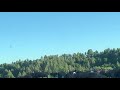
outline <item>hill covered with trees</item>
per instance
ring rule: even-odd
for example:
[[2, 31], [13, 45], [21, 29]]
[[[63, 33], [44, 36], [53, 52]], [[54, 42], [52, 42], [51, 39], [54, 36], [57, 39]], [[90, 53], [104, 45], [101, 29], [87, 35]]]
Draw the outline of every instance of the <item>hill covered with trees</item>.
[[45, 56], [35, 60], [29, 60], [29, 59], [22, 61], [23, 60], [19, 60], [10, 64], [6, 64], [6, 63], [0, 65], [0, 78], [119, 78], [120, 76], [120, 55], [120, 48], [114, 49], [114, 48], [112, 49], [108, 48], [101, 52], [95, 51], [94, 51], [91, 49], [84, 53], [79, 53], [81, 52], [71, 54], [55, 55], [51, 55], [49, 56], [45, 55]]

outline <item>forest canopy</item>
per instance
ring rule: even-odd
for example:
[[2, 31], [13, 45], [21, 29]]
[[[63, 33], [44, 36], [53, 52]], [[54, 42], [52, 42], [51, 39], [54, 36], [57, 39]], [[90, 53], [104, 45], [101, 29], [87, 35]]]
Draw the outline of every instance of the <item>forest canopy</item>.
[[120, 65], [120, 48], [115, 49], [115, 48], [112, 49], [108, 48], [101, 52], [95, 51], [94, 51], [91, 49], [84, 53], [76, 52], [78, 53], [69, 54], [55, 55], [50, 55], [48, 56], [46, 55], [40, 58], [41, 59], [31, 60], [27, 59], [23, 61], [24, 60], [19, 60], [10, 64], [5, 63], [0, 65], [0, 78], [43, 78], [44, 77], [49, 78], [75, 78], [73, 77], [80, 78], [84, 78], [94, 77], [92, 78], [101, 77], [106, 78], [111, 77], [115, 78], [120, 77], [119, 73]]

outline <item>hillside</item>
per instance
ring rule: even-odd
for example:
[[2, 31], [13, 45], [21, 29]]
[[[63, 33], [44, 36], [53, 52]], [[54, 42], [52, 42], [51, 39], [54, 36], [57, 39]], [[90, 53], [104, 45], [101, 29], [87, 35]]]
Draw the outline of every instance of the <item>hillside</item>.
[[6, 64], [6, 63], [0, 65], [0, 77], [3, 78], [91, 78], [104, 78], [111, 77], [115, 78], [120, 77], [119, 73], [120, 63], [120, 48], [114, 49], [110, 49], [108, 48], [101, 52], [95, 51], [94, 51], [91, 49], [84, 53], [80, 53], [80, 52], [72, 54], [65, 54], [58, 56], [60, 55], [49, 55], [51, 56], [44, 55], [46, 56], [39, 58], [41, 59], [33, 60], [28, 60], [28, 59], [23, 61], [21, 60], [14, 62], [10, 64]]

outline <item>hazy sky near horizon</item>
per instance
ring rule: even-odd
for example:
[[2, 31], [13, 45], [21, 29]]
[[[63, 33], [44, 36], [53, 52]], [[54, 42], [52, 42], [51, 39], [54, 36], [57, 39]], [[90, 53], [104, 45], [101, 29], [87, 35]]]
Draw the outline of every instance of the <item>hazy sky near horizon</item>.
[[91, 49], [101, 51], [107, 48], [119, 48], [120, 46], [120, 40], [119, 42], [120, 36], [120, 13], [118, 12], [0, 12], [0, 63], [11, 63], [9, 62], [15, 61], [19, 59], [23, 59], [23, 60], [27, 58], [30, 59], [36, 59], [42, 57], [40, 56], [68, 53], [81, 52], [85, 52], [89, 49]]

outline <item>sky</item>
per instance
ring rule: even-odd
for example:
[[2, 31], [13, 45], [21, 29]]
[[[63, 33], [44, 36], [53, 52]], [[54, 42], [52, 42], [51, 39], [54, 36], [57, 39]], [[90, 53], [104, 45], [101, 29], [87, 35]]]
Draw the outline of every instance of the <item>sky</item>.
[[0, 64], [3, 63], [10, 63], [16, 61], [20, 59], [23, 60], [28, 58], [29, 59], [37, 59], [45, 55], [56, 55], [56, 54], [60, 55], [65, 53], [67, 54], [71, 53], [70, 54], [79, 52], [83, 53], [90, 49], [101, 51], [107, 48], [119, 48], [120, 46], [120, 12], [0, 12]]

